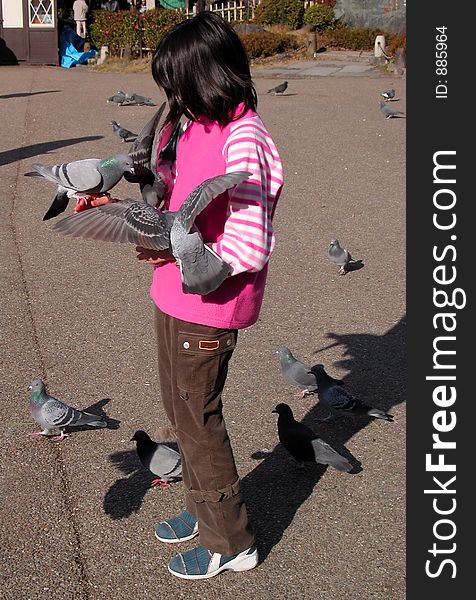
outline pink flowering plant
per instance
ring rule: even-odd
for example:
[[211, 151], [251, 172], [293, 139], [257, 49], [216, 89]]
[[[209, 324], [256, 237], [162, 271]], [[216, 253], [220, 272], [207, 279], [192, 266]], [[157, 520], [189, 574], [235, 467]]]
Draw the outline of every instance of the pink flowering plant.
[[185, 18], [184, 14], [180, 11], [159, 8], [142, 13], [125, 11], [113, 12], [101, 10], [93, 11], [93, 22], [90, 27], [90, 33], [93, 43], [98, 49], [102, 46], [108, 46], [110, 56], [119, 55], [121, 48], [129, 47], [133, 56], [138, 56], [141, 48], [148, 48], [154, 50], [168, 29]]

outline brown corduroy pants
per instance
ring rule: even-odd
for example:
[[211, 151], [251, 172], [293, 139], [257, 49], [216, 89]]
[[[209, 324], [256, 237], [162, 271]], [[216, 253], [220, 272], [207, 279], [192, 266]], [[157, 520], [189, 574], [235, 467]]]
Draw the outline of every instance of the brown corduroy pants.
[[186, 509], [198, 519], [201, 545], [211, 551], [229, 555], [238, 553], [250, 547], [255, 541], [240, 490], [240, 483], [222, 412], [222, 393], [228, 370], [228, 364], [237, 341], [237, 330], [220, 329], [186, 322], [162, 313], [159, 309], [155, 309], [155, 324], [158, 346], [158, 358], [161, 395], [165, 410], [172, 427], [176, 434], [181, 454]]

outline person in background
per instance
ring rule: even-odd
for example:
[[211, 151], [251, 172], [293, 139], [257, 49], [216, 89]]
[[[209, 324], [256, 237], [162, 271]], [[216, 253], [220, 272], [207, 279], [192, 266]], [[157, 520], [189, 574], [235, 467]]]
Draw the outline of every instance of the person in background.
[[73, 15], [76, 25], [76, 32], [81, 38], [86, 38], [86, 22], [87, 18], [88, 6], [86, 0], [75, 0], [73, 4]]
[[103, 10], [107, 10], [113, 12], [117, 12], [119, 9], [119, 5], [117, 0], [109, 0], [103, 3], [102, 3], [101, 7]]

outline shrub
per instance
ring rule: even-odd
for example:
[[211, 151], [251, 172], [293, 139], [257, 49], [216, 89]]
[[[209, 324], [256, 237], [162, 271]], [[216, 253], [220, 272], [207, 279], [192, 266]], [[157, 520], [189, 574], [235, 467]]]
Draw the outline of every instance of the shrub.
[[266, 32], [264, 33], [253, 33], [241, 34], [240, 37], [244, 45], [250, 59], [257, 58], [263, 58], [292, 49], [296, 48], [298, 44], [294, 36], [291, 35]]
[[402, 48], [406, 49], [406, 32], [400, 32], [402, 33], [385, 34], [386, 42], [386, 54], [394, 55], [397, 48]]
[[144, 46], [154, 51], [155, 49], [162, 38], [171, 27], [185, 19], [185, 15], [181, 11], [170, 9], [161, 8], [147, 11], [143, 14], [143, 38]]
[[378, 29], [355, 28], [341, 27], [334, 30], [327, 30], [322, 32], [322, 42], [329, 46], [351, 50], [370, 50], [374, 48], [376, 35], [382, 35], [382, 31]]
[[[259, 24], [266, 25], [273, 25], [280, 24], [282, 20], [282, 0], [262, 0], [255, 10], [254, 21]], [[291, 29], [299, 29], [303, 23], [303, 19], [304, 9], [302, 0], [284, 0], [284, 24], [288, 25]]]
[[310, 26], [311, 30], [318, 31], [325, 29], [332, 29], [335, 25], [336, 21], [333, 8], [324, 4], [316, 4], [308, 7], [304, 12], [303, 19], [304, 23]]

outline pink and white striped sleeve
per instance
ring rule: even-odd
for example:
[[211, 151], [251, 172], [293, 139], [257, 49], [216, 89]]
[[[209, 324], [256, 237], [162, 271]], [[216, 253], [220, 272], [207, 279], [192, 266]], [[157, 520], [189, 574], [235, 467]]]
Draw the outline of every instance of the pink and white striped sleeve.
[[252, 174], [247, 180], [230, 190], [229, 197], [228, 215], [223, 234], [213, 246], [222, 259], [231, 265], [233, 269], [232, 275], [247, 271], [258, 272], [263, 268], [271, 256], [275, 243], [272, 221], [275, 208], [283, 183], [283, 175], [282, 164], [275, 145], [258, 115], [239, 122], [232, 129], [223, 150], [226, 163], [226, 172], [247, 171]]

